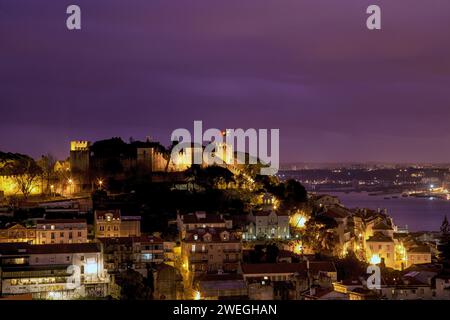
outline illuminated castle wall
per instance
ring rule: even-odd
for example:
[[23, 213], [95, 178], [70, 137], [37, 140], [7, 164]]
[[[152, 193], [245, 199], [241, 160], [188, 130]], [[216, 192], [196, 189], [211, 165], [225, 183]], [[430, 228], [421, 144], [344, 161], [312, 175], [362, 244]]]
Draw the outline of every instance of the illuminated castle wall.
[[167, 162], [168, 161], [164, 156], [162, 152], [157, 151], [153, 148], [149, 147], [150, 148], [137, 148], [137, 159], [138, 165], [142, 166], [154, 172], [161, 172], [166, 170]]

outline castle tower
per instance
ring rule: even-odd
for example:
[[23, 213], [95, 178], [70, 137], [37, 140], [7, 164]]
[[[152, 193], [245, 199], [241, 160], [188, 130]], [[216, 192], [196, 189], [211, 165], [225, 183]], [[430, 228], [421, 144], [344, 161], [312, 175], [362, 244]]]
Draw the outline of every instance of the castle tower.
[[72, 172], [85, 173], [89, 170], [90, 144], [90, 141], [71, 141], [70, 146], [70, 166]]

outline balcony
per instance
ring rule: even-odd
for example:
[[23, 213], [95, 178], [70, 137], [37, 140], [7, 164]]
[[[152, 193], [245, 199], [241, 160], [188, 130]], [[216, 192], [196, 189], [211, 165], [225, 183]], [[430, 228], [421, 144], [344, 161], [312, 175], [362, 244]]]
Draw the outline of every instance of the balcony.
[[208, 253], [208, 250], [206, 249], [202, 250], [198, 250], [194, 251], [191, 250], [190, 252], [191, 256], [193, 254], [204, 254]]
[[189, 259], [189, 263], [192, 264], [201, 264], [208, 263], [208, 259], [206, 258], [192, 258], [194, 259]]
[[226, 253], [241, 253], [241, 249], [235, 248], [231, 248], [233, 249], [223, 249], [223, 252]]

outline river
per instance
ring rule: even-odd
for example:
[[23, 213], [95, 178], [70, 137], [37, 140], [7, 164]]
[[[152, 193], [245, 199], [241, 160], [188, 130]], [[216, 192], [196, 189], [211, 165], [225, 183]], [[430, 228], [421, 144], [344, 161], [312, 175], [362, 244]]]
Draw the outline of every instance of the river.
[[387, 196], [391, 199], [385, 199], [386, 195], [376, 196], [370, 196], [365, 192], [351, 192], [349, 193], [339, 192], [326, 193], [337, 196], [345, 207], [352, 208], [369, 208], [375, 210], [379, 208], [383, 209], [386, 208], [389, 215], [394, 219], [394, 223], [401, 228], [407, 225], [410, 231], [439, 231], [440, 227], [445, 215], [450, 218], [450, 201], [433, 198], [422, 198], [410, 197], [404, 198], [397, 194], [398, 198], [391, 198], [392, 194]]

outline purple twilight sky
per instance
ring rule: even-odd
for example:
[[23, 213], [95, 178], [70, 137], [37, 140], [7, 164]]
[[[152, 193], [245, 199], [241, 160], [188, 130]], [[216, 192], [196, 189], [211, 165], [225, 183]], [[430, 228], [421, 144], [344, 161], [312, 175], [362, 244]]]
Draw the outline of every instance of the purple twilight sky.
[[[140, 139], [150, 135], [167, 146], [172, 130], [182, 127], [192, 130], [194, 120], [203, 120], [205, 127], [226, 128], [280, 128], [281, 162], [398, 161], [450, 162], [450, 1], [446, 0], [162, 0], [74, 0], [68, 1], [0, 0], [0, 150], [25, 153], [35, 156], [50, 152], [60, 157], [68, 156], [69, 141], [75, 139], [95, 140], [117, 136]], [[365, 28], [366, 9], [372, 3], [382, 7], [382, 31], [370, 31]], [[82, 9], [82, 31], [66, 30], [66, 6], [77, 3]]]

